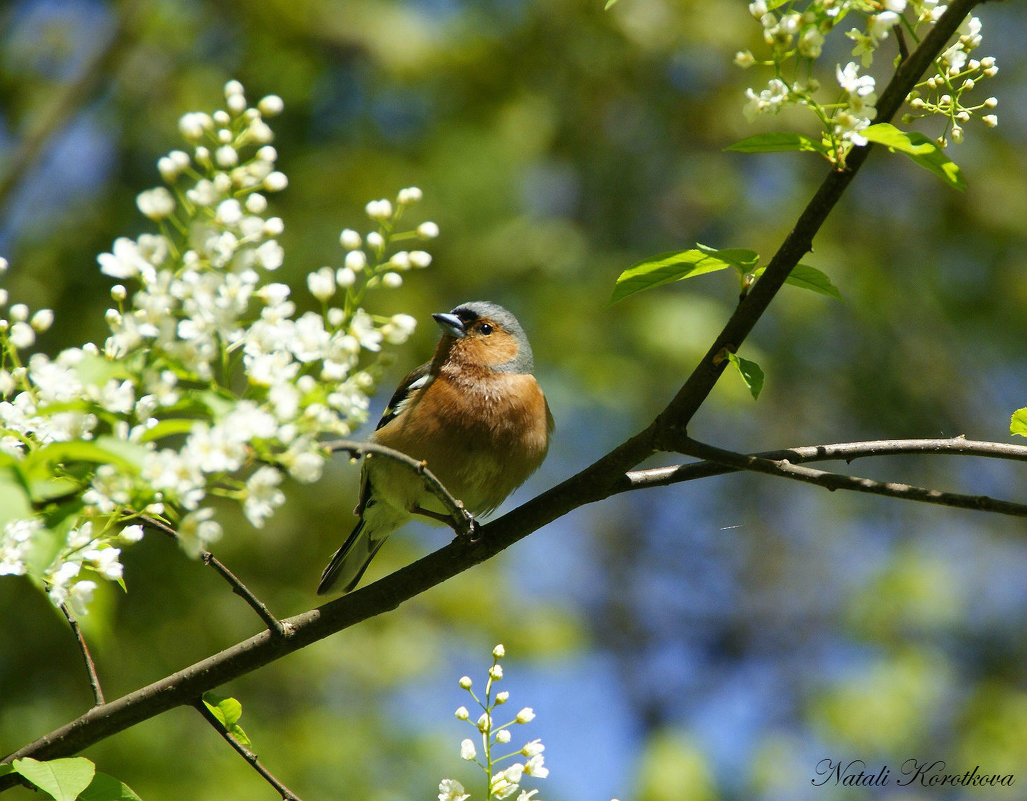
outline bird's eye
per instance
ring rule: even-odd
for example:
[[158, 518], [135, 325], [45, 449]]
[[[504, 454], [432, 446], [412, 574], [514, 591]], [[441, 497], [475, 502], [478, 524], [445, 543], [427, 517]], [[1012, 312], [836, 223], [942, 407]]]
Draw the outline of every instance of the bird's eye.
[[482, 323], [479, 328], [480, 333], [484, 335], [488, 335], [492, 333], [493, 328], [490, 324], [486, 323]]

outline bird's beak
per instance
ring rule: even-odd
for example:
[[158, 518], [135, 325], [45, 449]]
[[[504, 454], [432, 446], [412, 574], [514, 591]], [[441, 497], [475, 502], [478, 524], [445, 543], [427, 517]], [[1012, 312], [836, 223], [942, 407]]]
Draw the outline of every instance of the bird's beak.
[[466, 334], [465, 326], [461, 319], [455, 315], [450, 313], [435, 313], [432, 316], [445, 335], [457, 338], [463, 338]]

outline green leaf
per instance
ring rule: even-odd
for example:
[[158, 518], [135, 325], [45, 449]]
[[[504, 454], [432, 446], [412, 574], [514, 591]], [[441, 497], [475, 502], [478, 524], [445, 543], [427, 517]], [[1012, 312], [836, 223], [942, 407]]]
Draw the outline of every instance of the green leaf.
[[637, 263], [620, 274], [608, 305], [638, 292], [668, 283], [732, 267], [739, 268], [739, 260], [748, 254], [758, 259], [751, 251], [733, 250], [720, 251], [700, 245], [695, 249], [659, 254]]
[[33, 517], [34, 513], [26, 484], [23, 477], [14, 464], [0, 464], [0, 531], [9, 521]]
[[242, 745], [248, 748], [252, 747], [252, 743], [238, 723], [242, 713], [241, 703], [232, 697], [225, 697], [217, 695], [211, 692], [206, 692], [202, 698], [204, 704], [218, 720], [229, 734]]
[[726, 354], [728, 360], [735, 366], [754, 399], [757, 399], [763, 387], [765, 376], [762, 370], [757, 363], [743, 358], [732, 352], [728, 351]]
[[141, 441], [146, 442], [155, 441], [167, 436], [189, 434], [198, 421], [194, 418], [169, 418], [160, 421], [142, 435]]
[[607, 0], [607, 1], [604, 7], [604, 10], [608, 10], [614, 5], [619, 1], [617, 0]]
[[823, 154], [828, 152], [828, 148], [821, 142], [800, 134], [781, 132], [771, 132], [748, 137], [725, 148], [729, 151], [744, 152], [771, 152], [794, 151], [815, 152]]
[[841, 293], [825, 273], [816, 268], [800, 263], [794, 267], [786, 280], [786, 283], [832, 297], [841, 300]]
[[75, 801], [81, 792], [89, 786], [95, 774], [95, 767], [91, 761], [82, 757], [57, 759], [43, 762], [30, 758], [18, 759], [13, 761], [14, 768], [19, 774], [58, 801]]
[[38, 477], [40, 472], [49, 473], [51, 465], [84, 462], [100, 464], [114, 464], [129, 470], [139, 470], [148, 451], [140, 445], [110, 436], [101, 436], [92, 441], [76, 440], [52, 443], [31, 453], [25, 460], [26, 470], [31, 477]]
[[1011, 417], [1010, 428], [1010, 433], [1013, 435], [1023, 436], [1027, 437], [1027, 408], [1022, 408], [1015, 411]]
[[869, 141], [884, 145], [891, 150], [905, 153], [915, 162], [939, 177], [950, 186], [961, 191], [967, 186], [958, 166], [948, 158], [935, 142], [919, 132], [905, 132], [888, 123], [878, 123], [867, 128], [860, 132]]
[[80, 801], [142, 801], [139, 797], [128, 785], [113, 777], [97, 771], [91, 783], [79, 796]]

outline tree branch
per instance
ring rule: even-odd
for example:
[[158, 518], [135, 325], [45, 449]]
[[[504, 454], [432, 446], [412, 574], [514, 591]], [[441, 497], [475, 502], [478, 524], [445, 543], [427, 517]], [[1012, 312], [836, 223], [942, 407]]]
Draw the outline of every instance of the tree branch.
[[787, 459], [771, 459], [728, 451], [690, 439], [683, 448], [686, 454], [742, 470], [753, 471], [818, 485], [831, 490], [843, 489], [953, 507], [992, 512], [1017, 516], [1027, 516], [1027, 505], [994, 499], [987, 496], [973, 496], [930, 489], [892, 482], [881, 482], [866, 478], [829, 472], [793, 464]]
[[[764, 459], [780, 461], [786, 460], [794, 464], [819, 461], [842, 460], [850, 462], [858, 458], [889, 455], [944, 454], [1027, 461], [1027, 447], [1004, 443], [969, 440], [962, 437], [941, 439], [884, 440], [817, 445], [762, 452], [753, 455]], [[731, 466], [713, 461], [702, 461], [686, 464], [627, 472], [617, 491], [625, 491], [662, 486], [735, 472], [745, 468]]]
[[279, 793], [284, 801], [303, 801], [298, 796], [276, 778], [260, 761], [256, 754], [240, 742], [223, 726], [221, 722], [211, 711], [202, 699], [197, 699], [191, 704], [200, 714], [222, 737], [227, 743], [249, 763], [259, 775]]
[[94, 701], [97, 706], [104, 704], [105, 700], [95, 664], [82, 631], [76, 619], [67, 604], [62, 603], [59, 607], [70, 626], [85, 664], [91, 689], [94, 697]]

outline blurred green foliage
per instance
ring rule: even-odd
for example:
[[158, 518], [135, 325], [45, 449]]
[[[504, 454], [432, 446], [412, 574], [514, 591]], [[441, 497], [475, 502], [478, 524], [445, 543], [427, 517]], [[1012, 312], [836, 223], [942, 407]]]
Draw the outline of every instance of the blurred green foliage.
[[[273, 91], [287, 102], [276, 143], [291, 188], [274, 202], [286, 223], [284, 280], [298, 286], [308, 271], [341, 260], [338, 231], [361, 224], [363, 204], [412, 183], [425, 190], [424, 214], [442, 227], [432, 270], [414, 275], [387, 301], [421, 319], [469, 299], [492, 298], [515, 311], [528, 330], [559, 429], [548, 463], [514, 501], [579, 469], [652, 418], [677, 389], [731, 310], [739, 285], [726, 273], [670, 285], [604, 308], [620, 271], [655, 253], [707, 244], [772, 253], [825, 171], [814, 155], [738, 155], [723, 148], [755, 131], [740, 113], [749, 76], [730, 62], [760, 34], [742, 4], [725, 0], [623, 0], [604, 13], [601, 0], [136, 0], [21, 0], [0, 9], [0, 169], [10, 170], [26, 137], [122, 21], [93, 89], [82, 96], [0, 207], [0, 250], [13, 264], [3, 283], [14, 300], [56, 309], [57, 323], [40, 344], [50, 350], [103, 338], [108, 287], [94, 260], [117, 236], [141, 230], [133, 197], [158, 181], [154, 161], [175, 146], [178, 115], [215, 106], [225, 80], [238, 77], [253, 98]], [[457, 684], [499, 640], [532, 678], [515, 686], [518, 703], [533, 704], [552, 773], [540, 795], [549, 798], [1015, 798], [1023, 793], [1027, 696], [1027, 547], [1020, 522], [786, 485], [764, 477], [731, 476], [606, 501], [545, 528], [515, 549], [401, 607], [224, 688], [243, 703], [245, 728], [266, 765], [304, 798], [432, 798], [439, 778], [458, 771]], [[1015, 101], [1025, 90], [1022, 2], [983, 6], [985, 49], [999, 58], [999, 128], [967, 130], [967, 143], [949, 151], [969, 183], [965, 193], [948, 191], [904, 157], [875, 152], [805, 259], [840, 288], [844, 303], [786, 287], [744, 349], [768, 374], [758, 405], [734, 376], [720, 384], [689, 430], [699, 438], [741, 451], [854, 439], [951, 435], [1006, 440], [1010, 413], [1027, 399], [1027, 360], [1024, 356], [1027, 126]], [[259, 623], [213, 574], [152, 533], [125, 555], [127, 596], [108, 588], [85, 625], [111, 699], [253, 634]], [[3, 578], [0, 595], [0, 752], [11, 751], [86, 710], [92, 700], [72, 639], [47, 602], [19, 579]], [[315, 488], [290, 487], [293, 500], [259, 536], [239, 520], [217, 554], [282, 616], [311, 607], [318, 570], [351, 525], [357, 470], [341, 460]], [[135, 727], [85, 754], [145, 798], [250, 799], [274, 795], [193, 711], [182, 708]], [[1013, 790], [875, 792], [809, 785], [817, 762], [827, 756], [896, 766], [909, 757], [947, 760], [951, 768], [1020, 773]], [[1022, 468], [935, 458], [856, 463], [859, 474], [1011, 498], [1022, 496]], [[372, 579], [444, 542], [445, 532], [414, 529], [392, 539], [372, 568]], [[430, 353], [435, 333], [424, 323], [386, 380], [395, 380]], [[595, 727], [608, 728], [608, 754], [589, 747]], [[564, 711], [570, 695], [585, 699], [587, 717]], [[596, 658], [614, 667], [608, 672], [584, 670]]]

